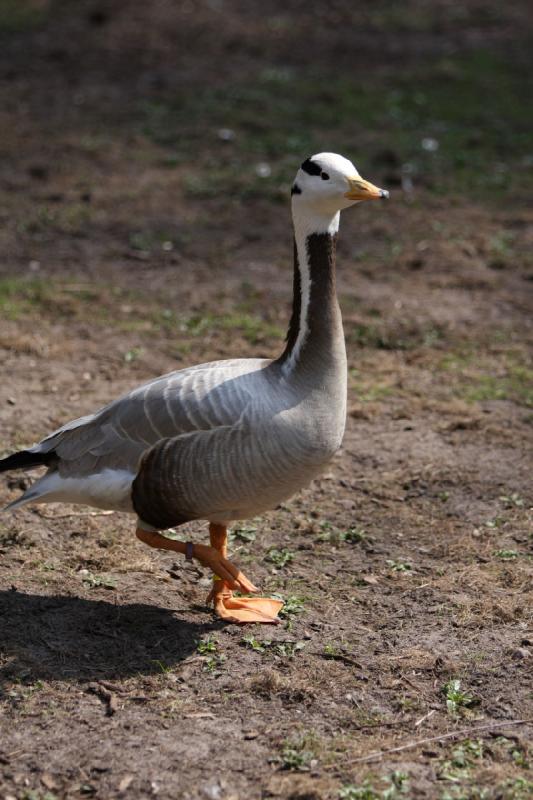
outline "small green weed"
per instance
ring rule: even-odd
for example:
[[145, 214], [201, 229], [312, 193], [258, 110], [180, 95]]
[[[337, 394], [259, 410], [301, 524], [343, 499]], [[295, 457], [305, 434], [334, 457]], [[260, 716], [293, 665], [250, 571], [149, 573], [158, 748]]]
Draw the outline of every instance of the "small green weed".
[[286, 548], [271, 548], [265, 557], [266, 560], [274, 564], [278, 568], [283, 568], [294, 560], [294, 553], [290, 550]]
[[226, 659], [225, 655], [217, 653], [217, 654], [210, 657], [206, 660], [203, 667], [204, 671], [211, 673], [215, 677], [221, 674], [223, 665]]
[[199, 654], [206, 657], [206, 658], [203, 664], [203, 670], [210, 673], [214, 678], [221, 674], [221, 669], [226, 659], [226, 656], [218, 651], [218, 643], [212, 636], [208, 636], [206, 639], [198, 641], [196, 649]]
[[144, 351], [143, 348], [135, 347], [125, 352], [124, 357], [124, 361], [127, 363], [132, 363], [139, 359], [143, 355]]
[[525, 503], [524, 499], [520, 497], [519, 493], [513, 493], [509, 495], [503, 495], [498, 498], [504, 504], [505, 508], [519, 508], [524, 507]]
[[530, 800], [533, 796], [533, 781], [529, 780], [524, 777], [517, 777], [519, 778], [507, 780], [502, 786], [503, 794], [498, 796], [503, 796], [507, 800]]
[[342, 538], [345, 541], [351, 544], [356, 544], [364, 542], [368, 540], [368, 537], [364, 529], [355, 527], [351, 527], [343, 533]]
[[296, 771], [308, 771], [312, 762], [315, 758], [315, 753], [313, 749], [314, 739], [312, 735], [305, 735], [284, 741], [280, 759], [282, 769]]
[[474, 740], [466, 739], [455, 747], [452, 751], [452, 758], [444, 761], [439, 772], [439, 778], [453, 782], [459, 782], [468, 779], [470, 775], [470, 768], [478, 761], [482, 760], [483, 756], [483, 744], [481, 740]]
[[401, 572], [403, 573], [412, 571], [413, 568], [412, 565], [407, 562], [400, 560], [401, 559], [396, 560], [392, 560], [388, 559], [386, 563], [390, 570], [394, 572]]
[[166, 674], [172, 672], [172, 667], [164, 664], [164, 662], [157, 660], [153, 659], [152, 663], [157, 666], [161, 673]]
[[218, 648], [218, 644], [214, 638], [209, 635], [205, 640], [197, 641], [197, 652], [202, 655], [204, 655], [217, 652]]
[[441, 795], [440, 800], [489, 800], [491, 796], [490, 790], [488, 788], [479, 786], [463, 787], [457, 785], [445, 790]]
[[461, 681], [458, 679], [452, 679], [442, 688], [442, 692], [445, 696], [446, 700], [446, 707], [449, 714], [456, 717], [462, 709], [468, 709], [477, 704], [476, 699], [461, 689]]
[[274, 648], [276, 655], [282, 658], [293, 659], [297, 652], [298, 652], [305, 648], [306, 643], [302, 641], [295, 642], [280, 642], [276, 644]]
[[232, 536], [244, 542], [250, 543], [255, 541], [257, 533], [257, 527], [253, 526], [240, 526], [234, 528], [231, 532]]
[[256, 652], [264, 653], [266, 649], [271, 643], [270, 641], [264, 641], [262, 642], [258, 640], [251, 634], [245, 636], [241, 639], [241, 643], [245, 645]]
[[279, 616], [284, 618], [289, 619], [304, 612], [305, 610], [305, 602], [304, 598], [298, 597], [290, 594], [284, 601], [284, 607], [279, 611]]
[[380, 795], [373, 787], [369, 779], [365, 779], [363, 783], [358, 786], [351, 784], [345, 786], [340, 789], [338, 796], [340, 800], [380, 800]]
[[511, 549], [500, 549], [493, 551], [493, 555], [501, 560], [510, 561], [508, 560], [513, 560], [519, 557], [518, 551]]
[[501, 736], [496, 739], [496, 744], [503, 748], [514, 763], [518, 766], [524, 769], [529, 769], [530, 765], [525, 751], [520, 748], [514, 741], [503, 736]]
[[494, 518], [489, 520], [484, 523], [485, 527], [493, 530], [498, 529], [504, 525], [506, 521], [504, 517], [498, 516]]
[[94, 574], [86, 570], [81, 570], [82, 580], [85, 585], [89, 588], [97, 588], [99, 587], [109, 589], [115, 589], [117, 585], [117, 581], [114, 579], [107, 576]]

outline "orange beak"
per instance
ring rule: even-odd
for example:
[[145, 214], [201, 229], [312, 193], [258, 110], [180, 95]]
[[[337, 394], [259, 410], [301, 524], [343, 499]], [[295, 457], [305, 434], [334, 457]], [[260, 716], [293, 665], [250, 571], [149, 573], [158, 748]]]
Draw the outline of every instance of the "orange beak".
[[348, 178], [349, 186], [350, 186], [349, 191], [345, 193], [345, 197], [352, 200], [358, 201], [374, 199], [388, 199], [389, 195], [388, 191], [380, 188], [365, 180], [359, 177]]

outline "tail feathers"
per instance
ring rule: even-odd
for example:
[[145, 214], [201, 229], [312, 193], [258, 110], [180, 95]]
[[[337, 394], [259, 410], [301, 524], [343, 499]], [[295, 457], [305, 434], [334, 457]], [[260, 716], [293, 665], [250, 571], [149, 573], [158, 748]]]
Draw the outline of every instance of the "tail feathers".
[[24, 494], [1, 509], [0, 511], [11, 511], [28, 503], [33, 501], [41, 495], [40, 491], [33, 488], [35, 487], [30, 487]]
[[0, 472], [14, 469], [27, 468], [43, 465], [48, 465], [56, 459], [54, 451], [44, 453], [34, 452], [27, 450], [22, 450], [6, 457], [0, 460]]
[[[27, 468], [44, 465], [48, 466], [56, 460], [55, 452], [42, 453], [23, 450], [10, 455], [3, 459], [0, 459], [0, 472], [14, 469]], [[34, 483], [23, 495], [10, 503], [2, 511], [12, 510], [26, 504], [39, 497], [43, 493], [38, 487], [40, 480]]]

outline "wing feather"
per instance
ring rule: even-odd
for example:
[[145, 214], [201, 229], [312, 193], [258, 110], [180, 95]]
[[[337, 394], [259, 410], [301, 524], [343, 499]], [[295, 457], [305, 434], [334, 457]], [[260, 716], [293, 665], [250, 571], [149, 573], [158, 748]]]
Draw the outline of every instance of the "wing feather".
[[66, 475], [87, 475], [107, 468], [136, 470], [142, 454], [160, 440], [199, 430], [207, 430], [236, 423], [256, 389], [260, 373], [269, 362], [262, 359], [240, 359], [230, 361], [214, 362], [170, 373], [137, 388], [92, 414], [65, 424], [32, 449], [38, 452], [55, 452], [59, 458], [59, 471]]

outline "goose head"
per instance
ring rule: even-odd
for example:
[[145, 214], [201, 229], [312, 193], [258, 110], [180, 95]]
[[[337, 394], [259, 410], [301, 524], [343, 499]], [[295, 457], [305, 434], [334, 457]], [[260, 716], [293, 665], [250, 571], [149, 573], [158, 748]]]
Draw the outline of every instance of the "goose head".
[[305, 160], [298, 171], [291, 191], [294, 210], [307, 210], [314, 214], [327, 216], [334, 215], [340, 211], [362, 201], [374, 199], [386, 199], [389, 195], [388, 191], [379, 188], [361, 177], [358, 171], [351, 161], [340, 155], [332, 153], [319, 153]]

